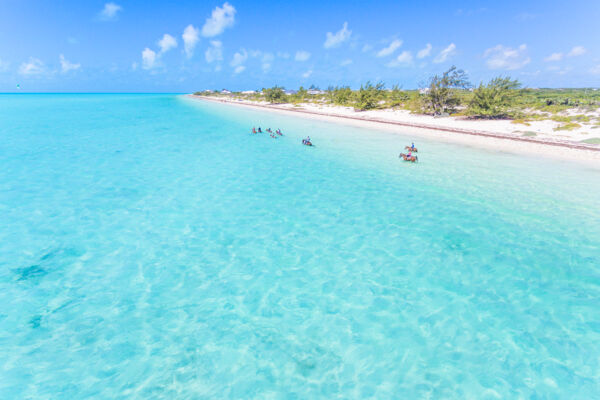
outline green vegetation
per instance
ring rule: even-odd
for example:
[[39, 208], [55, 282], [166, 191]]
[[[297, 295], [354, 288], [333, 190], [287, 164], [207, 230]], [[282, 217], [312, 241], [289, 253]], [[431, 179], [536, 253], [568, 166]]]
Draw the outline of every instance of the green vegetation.
[[482, 82], [478, 88], [474, 90], [473, 95], [468, 105], [467, 114], [482, 118], [505, 118], [515, 114], [515, 100], [518, 95], [518, 90], [522, 85], [516, 80], [512, 80], [508, 77], [498, 77], [493, 79], [485, 86]]
[[592, 125], [591, 129], [600, 129], [600, 118], [591, 116], [586, 113], [600, 109], [600, 89], [540, 89], [522, 88], [519, 82], [508, 77], [497, 77], [472, 89], [465, 72], [453, 66], [440, 75], [434, 75], [428, 80], [427, 87], [417, 90], [404, 90], [397, 84], [387, 90], [383, 82], [376, 83], [366, 82], [356, 91], [349, 86], [335, 86], [322, 91], [312, 84], [308, 90], [301, 86], [297, 92], [291, 91], [287, 92], [281, 87], [264, 88], [259, 91], [230, 93], [209, 90], [193, 93], [198, 95], [219, 97], [223, 96], [252, 101], [266, 101], [274, 104], [291, 103], [297, 106], [305, 103], [337, 105], [361, 110], [386, 109], [393, 108], [421, 114], [448, 115], [490, 119], [499, 118], [512, 119], [513, 123], [529, 126], [532, 121], [552, 120], [561, 124], [556, 130], [570, 130], [578, 128], [583, 124]]
[[383, 95], [384, 84], [382, 82], [378, 83], [375, 86], [368, 82], [364, 85], [361, 85], [360, 89], [356, 96], [356, 108], [362, 111], [373, 109], [379, 105], [379, 101], [382, 99]]
[[425, 94], [423, 104], [424, 104], [423, 111], [432, 113], [435, 115], [440, 115], [446, 113], [452, 113], [461, 102], [458, 94], [459, 90], [468, 89], [471, 85], [465, 72], [453, 66], [440, 76], [436, 75], [430, 78], [428, 89]]
[[262, 91], [264, 97], [268, 102], [273, 103], [285, 103], [287, 102], [286, 97], [286, 95], [282, 87], [274, 86], [276, 87], [270, 88], [263, 88]]
[[555, 128], [553, 129], [556, 131], [566, 130], [568, 131], [576, 129], [581, 127], [581, 125], [577, 123], [571, 122], [569, 122]]
[[591, 138], [583, 140], [580, 142], [591, 144], [600, 144], [600, 138]]

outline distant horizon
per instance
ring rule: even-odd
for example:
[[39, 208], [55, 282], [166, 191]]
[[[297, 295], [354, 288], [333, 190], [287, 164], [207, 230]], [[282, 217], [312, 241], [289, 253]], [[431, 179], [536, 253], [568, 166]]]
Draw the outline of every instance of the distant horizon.
[[[223, 90], [228, 90], [232, 92], [253, 91], [259, 92], [263, 89], [231, 89], [227, 87], [224, 87], [219, 89], [203, 89], [187, 91], [167, 91], [163, 92], [155, 91], [108, 91], [104, 92], [94, 91], [71, 91], [59, 92], [55, 91], [39, 92], [28, 91], [6, 92], [0, 92], [0, 95], [25, 94], [162, 94], [166, 94], [181, 95], [192, 94], [196, 92], [209, 91], [215, 91], [219, 92]], [[523, 87], [523, 89], [540, 90], [600, 90], [600, 86], [598, 87]], [[285, 90], [296, 90], [300, 87], [284, 87], [277, 85]], [[401, 90], [412, 91], [418, 90], [422, 88], [401, 88]], [[328, 91], [328, 87], [318, 87], [318, 90]], [[351, 87], [352, 90], [356, 90], [360, 87]], [[386, 89], [391, 89], [386, 84]], [[345, 85], [337, 85], [340, 86], [347, 86]], [[303, 88], [308, 89], [308, 87]]]

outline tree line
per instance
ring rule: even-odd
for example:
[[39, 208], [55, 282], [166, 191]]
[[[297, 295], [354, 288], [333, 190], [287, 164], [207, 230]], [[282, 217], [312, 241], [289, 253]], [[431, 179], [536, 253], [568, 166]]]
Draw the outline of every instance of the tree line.
[[254, 99], [266, 100], [270, 103], [302, 103], [308, 101], [326, 102], [363, 111], [398, 107], [419, 113], [439, 116], [459, 113], [477, 118], [518, 118], [522, 116], [522, 110], [527, 107], [550, 110], [575, 104], [583, 104], [586, 100], [589, 105], [599, 104], [596, 98], [600, 93], [595, 93], [582, 97], [579, 93], [565, 92], [573, 97], [579, 94], [579, 99], [557, 97], [554, 92], [551, 97], [540, 90], [523, 89], [520, 82], [507, 76], [498, 76], [485, 83], [480, 83], [476, 88], [472, 85], [465, 71], [453, 66], [441, 74], [430, 77], [421, 90], [402, 90], [398, 84], [386, 90], [384, 82], [362, 84], [358, 90], [353, 90], [348, 86], [331, 86], [315, 95], [311, 90], [318, 89], [313, 85], [308, 90], [302, 87], [294, 93], [286, 94], [285, 88], [277, 86], [265, 88], [250, 97]]

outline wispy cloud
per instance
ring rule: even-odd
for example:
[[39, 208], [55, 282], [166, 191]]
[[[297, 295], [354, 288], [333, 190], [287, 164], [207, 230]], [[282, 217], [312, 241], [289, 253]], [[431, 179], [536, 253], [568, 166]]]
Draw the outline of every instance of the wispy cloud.
[[362, 52], [368, 52], [368, 51], [372, 50], [373, 47], [369, 44], [365, 44], [362, 48]]
[[61, 69], [62, 73], [66, 73], [70, 71], [79, 69], [82, 66], [78, 63], [72, 63], [65, 59], [64, 55], [60, 54], [59, 58], [61, 66]]
[[290, 54], [286, 52], [277, 52], [277, 57], [284, 59], [288, 59], [290, 58]]
[[438, 54], [433, 61], [435, 63], [442, 63], [446, 61], [450, 58], [455, 55], [456, 51], [456, 44], [452, 43], [444, 49]]
[[311, 70], [309, 70], [302, 74], [303, 79], [304, 78], [308, 78], [312, 75], [313, 71]]
[[261, 67], [264, 73], [270, 70], [274, 59], [274, 55], [271, 53], [267, 52], [263, 54], [261, 62]]
[[213, 10], [210, 18], [207, 18], [202, 30], [202, 35], [205, 37], [213, 37], [221, 34], [229, 27], [233, 26], [235, 19], [236, 9], [227, 2], [221, 7], [217, 7]]
[[553, 53], [545, 58], [544, 57], [544, 61], [549, 62], [559, 61], [563, 59], [564, 55], [563, 53], [557, 52], [555, 53]]
[[230, 63], [231, 67], [236, 67], [244, 64], [248, 58], [248, 54], [246, 50], [242, 49], [241, 51], [235, 53]]
[[147, 70], [154, 68], [156, 65], [157, 56], [156, 52], [146, 47], [142, 52], [142, 68], [146, 69]]
[[164, 34], [162, 38], [157, 43], [160, 48], [160, 53], [163, 54], [170, 50], [170, 49], [175, 48], [177, 47], [177, 43], [176, 39], [172, 36], [168, 34]]
[[18, 70], [19, 74], [28, 76], [35, 75], [39, 75], [45, 73], [45, 67], [42, 61], [36, 58], [30, 57], [29, 61], [21, 64]]
[[378, 52], [376, 56], [379, 57], [383, 57], [388, 56], [394, 53], [398, 48], [402, 46], [403, 42], [402, 40], [395, 39], [386, 47], [382, 49]]
[[184, 49], [186, 54], [188, 58], [192, 57], [195, 47], [199, 40], [199, 29], [196, 28], [191, 24], [185, 28], [183, 33], [182, 38], [184, 42]]
[[486, 63], [489, 69], [494, 69], [515, 70], [523, 67], [531, 61], [527, 54], [527, 46], [523, 44], [516, 49], [500, 45], [487, 49], [484, 53], [483, 57], [487, 59]]
[[311, 55], [312, 54], [307, 51], [297, 51], [295, 55], [295, 60], [301, 62], [307, 61], [311, 56]]
[[352, 64], [353, 62], [354, 61], [350, 59], [347, 59], [343, 60], [340, 64], [340, 66], [347, 66]]
[[324, 43], [324, 48], [333, 48], [337, 47], [350, 38], [352, 31], [348, 29], [348, 23], [344, 22], [342, 29], [341, 29], [335, 33], [329, 32], [326, 33], [326, 39]]
[[427, 43], [425, 47], [422, 49], [418, 51], [417, 56], [418, 59], [422, 59], [429, 56], [431, 54], [432, 46], [430, 43]]
[[4, 61], [1, 58], [0, 60], [0, 72], [4, 72], [8, 70], [10, 65], [9, 63]]
[[104, 8], [100, 11], [99, 16], [100, 20], [107, 21], [112, 21], [117, 19], [118, 15], [119, 12], [122, 11], [122, 7], [112, 2], [111, 2], [104, 4]]
[[600, 64], [599, 64], [595, 66], [590, 69], [590, 73], [595, 74], [599, 74], [600, 76]]
[[538, 15], [536, 14], [525, 12], [521, 12], [515, 16], [515, 19], [523, 22], [532, 20], [536, 18], [537, 18]]
[[572, 69], [571, 67], [567, 67], [563, 68], [556, 66], [549, 66], [547, 69], [547, 70], [555, 73], [560, 75], [564, 75], [571, 71]]
[[410, 51], [403, 51], [402, 53], [398, 55], [398, 57], [392, 61], [386, 64], [386, 66], [390, 67], [394, 67], [407, 66], [411, 65], [413, 61], [413, 57]]
[[211, 42], [210, 40], [210, 45], [205, 52], [205, 58], [208, 63], [213, 63], [211, 62], [219, 61], [223, 59], [222, 52], [222, 42], [217, 40], [212, 40]]
[[582, 46], [574, 46], [568, 54], [569, 57], [573, 57], [580, 56], [586, 53], [588, 51]]
[[246, 67], [242, 65], [237, 66], [234, 70], [234, 74], [238, 74], [242, 72], [246, 69]]

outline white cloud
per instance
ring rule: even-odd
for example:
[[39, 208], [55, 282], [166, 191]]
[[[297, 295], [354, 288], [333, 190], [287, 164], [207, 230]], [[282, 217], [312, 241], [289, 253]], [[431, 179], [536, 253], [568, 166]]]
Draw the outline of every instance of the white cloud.
[[142, 52], [142, 67], [145, 69], [152, 69], [155, 65], [157, 58], [157, 53], [152, 50], [148, 48], [145, 48]]
[[396, 39], [391, 42], [389, 46], [382, 49], [377, 53], [377, 57], [383, 57], [388, 56], [395, 52], [398, 48], [402, 46], [403, 42], [404, 41]]
[[343, 27], [339, 31], [334, 34], [328, 31], [326, 35], [326, 40], [324, 43], [324, 48], [333, 48], [338, 46], [345, 41], [349, 39], [352, 33], [353, 32], [347, 29], [348, 23], [344, 21]]
[[235, 53], [230, 64], [233, 67], [240, 66], [245, 63], [248, 57], [248, 55], [247, 51], [243, 49], [239, 52]]
[[404, 51], [400, 54], [399, 54], [397, 58], [387, 64], [385, 66], [392, 67], [407, 66], [411, 64], [413, 61], [413, 57], [410, 51]]
[[205, 58], [208, 63], [211, 63], [215, 61], [219, 61], [223, 59], [222, 54], [222, 42], [217, 40], [214, 40], [210, 42], [211, 46], [205, 51]]
[[288, 59], [290, 58], [290, 54], [286, 52], [277, 52], [277, 57], [279, 57], [283, 59]]
[[262, 68], [263, 72], [267, 72], [271, 68], [271, 64], [274, 59], [274, 57], [272, 53], [264, 53], [262, 59]]
[[188, 58], [192, 57], [194, 50], [196, 45], [199, 40], [199, 29], [195, 28], [194, 26], [190, 24], [185, 29], [182, 35], [182, 38], [184, 42], [184, 47], [186, 54]]
[[564, 75], [571, 71], [572, 69], [571, 67], [561, 68], [557, 66], [553, 65], [555, 66], [550, 66], [546, 69], [549, 71], [551, 71], [560, 75]]
[[524, 12], [521, 13], [516, 15], [515, 18], [520, 21], [528, 21], [537, 18], [537, 15], [535, 14]]
[[302, 74], [303, 79], [304, 78], [308, 78], [312, 75], [313, 71], [311, 70], [309, 70]]
[[70, 62], [66, 60], [63, 54], [60, 54], [59, 59], [60, 59], [61, 69], [62, 73], [66, 73], [72, 70], [76, 70], [80, 68], [81, 65], [79, 63], [75, 64]]
[[427, 43], [427, 44], [423, 49], [419, 50], [417, 54], [417, 58], [421, 59], [427, 57], [431, 54], [432, 46], [430, 43]]
[[489, 69], [494, 69], [515, 70], [523, 67], [531, 61], [527, 54], [526, 55], [527, 47], [524, 43], [516, 49], [500, 45], [487, 49], [484, 53], [483, 57], [487, 59], [486, 63]]
[[134, 71], [136, 71], [138, 67], [138, 63], [137, 62], [133, 62], [131, 66], [131, 69]]
[[236, 67], [234, 71], [234, 74], [238, 74], [244, 71], [246, 67], [242, 65], [240, 65]]
[[372, 46], [368, 44], [365, 44], [362, 48], [362, 52], [367, 52], [371, 50], [372, 48]]
[[171, 49], [176, 48], [178, 44], [177, 43], [176, 39], [172, 36], [168, 34], [164, 34], [162, 38], [158, 41], [158, 45], [160, 48], [160, 54], [165, 53]]
[[454, 43], [451, 43], [451, 44], [440, 52], [436, 57], [433, 62], [436, 63], [442, 63], [446, 61], [448, 59], [455, 55], [456, 51], [456, 47]]
[[586, 53], [588, 51], [582, 46], [574, 46], [568, 54], [569, 58], [570, 57], [580, 56]]
[[100, 13], [99, 15], [101, 20], [107, 21], [116, 20], [118, 12], [122, 10], [121, 6], [111, 2], [105, 4], [103, 9]]
[[30, 57], [29, 61], [22, 63], [19, 69], [19, 73], [23, 75], [37, 75], [41, 74], [45, 72], [45, 67], [42, 61], [36, 58]]
[[555, 53], [553, 53], [544, 59], [544, 61], [549, 62], [556, 61], [560, 61], [564, 56], [564, 54], [559, 52]]
[[599, 64], [594, 67], [593, 66], [590, 70], [590, 73], [595, 74], [599, 74], [600, 76], [600, 64]]
[[2, 61], [2, 59], [0, 59], [0, 72], [4, 72], [8, 70], [9, 66], [9, 63], [7, 62]]
[[352, 64], [353, 62], [354, 61], [350, 59], [347, 59], [343, 60], [340, 64], [340, 66], [347, 66]]
[[306, 61], [311, 57], [311, 53], [310, 53], [306, 51], [297, 51], [295, 55], [295, 60], [298, 61], [302, 62]]
[[227, 2], [221, 7], [217, 7], [213, 10], [210, 18], [207, 18], [205, 23], [202, 29], [202, 35], [205, 37], [213, 37], [221, 34], [227, 28], [233, 26], [235, 19], [236, 9]]

